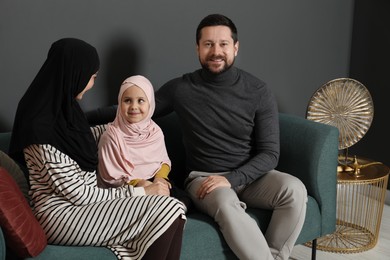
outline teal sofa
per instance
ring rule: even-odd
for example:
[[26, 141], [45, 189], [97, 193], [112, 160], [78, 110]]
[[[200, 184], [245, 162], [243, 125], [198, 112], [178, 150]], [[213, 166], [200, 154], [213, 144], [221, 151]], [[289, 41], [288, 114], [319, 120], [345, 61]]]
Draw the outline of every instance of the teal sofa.
[[[296, 116], [280, 113], [281, 151], [280, 161], [277, 169], [294, 175], [301, 179], [306, 186], [309, 195], [305, 223], [296, 244], [301, 244], [312, 241], [314, 246], [317, 238], [331, 233], [335, 230], [336, 220], [336, 188], [338, 145], [338, 130], [334, 127], [314, 122]], [[211, 218], [193, 209], [188, 215], [184, 233], [181, 259], [211, 259], [215, 260], [222, 259], [236, 259], [224, 240], [217, 226]], [[183, 181], [184, 163], [185, 157], [184, 148], [181, 142], [181, 134], [178, 119], [174, 113], [156, 120], [164, 131], [168, 152], [171, 158], [173, 167], [170, 176], [179, 187]], [[92, 259], [96, 260], [103, 259], [116, 259], [114, 255], [109, 249], [96, 247], [82, 247], [47, 245], [43, 252], [33, 259], [51, 259], [62, 260]], [[256, 220], [261, 230], [265, 231], [273, 211], [250, 208], [246, 211]], [[14, 259], [11, 251], [6, 248], [4, 233], [0, 230], [0, 260], [6, 259], [6, 251], [9, 259]], [[0, 138], [0, 150], [7, 151], [10, 137], [10, 133], [1, 133]], [[315, 246], [312, 251], [312, 259], [315, 259]], [[91, 116], [96, 117], [96, 113]]]

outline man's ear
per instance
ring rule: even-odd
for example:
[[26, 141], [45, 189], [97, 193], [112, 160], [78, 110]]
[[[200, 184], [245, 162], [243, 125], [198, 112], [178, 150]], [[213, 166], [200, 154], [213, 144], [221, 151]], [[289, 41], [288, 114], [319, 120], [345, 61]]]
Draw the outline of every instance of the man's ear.
[[239, 41], [238, 41], [234, 44], [235, 54], [234, 52], [235, 58], [237, 56], [239, 48]]

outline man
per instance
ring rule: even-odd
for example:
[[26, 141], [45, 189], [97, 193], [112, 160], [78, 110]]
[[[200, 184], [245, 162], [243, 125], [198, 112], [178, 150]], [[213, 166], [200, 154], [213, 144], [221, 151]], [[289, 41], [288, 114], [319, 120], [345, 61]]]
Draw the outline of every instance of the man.
[[[222, 15], [213, 14], [203, 18], [196, 31], [197, 51], [202, 69], [184, 75], [168, 82], [156, 92], [156, 105], [155, 116], [160, 116], [175, 111], [179, 117], [183, 133], [183, 141], [186, 149], [187, 167], [189, 175], [186, 181], [186, 188], [197, 208], [211, 216], [218, 224], [227, 243], [239, 259], [288, 259], [305, 219], [307, 195], [304, 185], [296, 178], [288, 174], [273, 170], [277, 166], [279, 155], [279, 128], [277, 104], [273, 95], [265, 83], [248, 73], [233, 66], [239, 47], [236, 27], [230, 19]], [[263, 235], [255, 221], [244, 211], [247, 206], [273, 210], [273, 214], [267, 231]]]

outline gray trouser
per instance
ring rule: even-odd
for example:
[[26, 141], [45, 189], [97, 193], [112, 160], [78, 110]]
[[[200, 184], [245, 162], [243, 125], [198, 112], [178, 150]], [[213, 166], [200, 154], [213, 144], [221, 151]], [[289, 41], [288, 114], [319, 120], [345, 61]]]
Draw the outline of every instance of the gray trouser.
[[[226, 241], [229, 246], [239, 259], [262, 259], [266, 260], [271, 259], [288, 259], [290, 255], [303, 225], [306, 211], [307, 193], [304, 184], [297, 178], [288, 174], [273, 170], [261, 178], [242, 188], [237, 192], [230, 188], [218, 188], [207, 195], [201, 200], [195, 195], [206, 176], [217, 174], [213, 173], [199, 172], [190, 172], [189, 181], [186, 187], [196, 207], [210, 216], [217, 222]], [[254, 220], [245, 211], [247, 204], [249, 207], [273, 210], [272, 218], [264, 235]]]

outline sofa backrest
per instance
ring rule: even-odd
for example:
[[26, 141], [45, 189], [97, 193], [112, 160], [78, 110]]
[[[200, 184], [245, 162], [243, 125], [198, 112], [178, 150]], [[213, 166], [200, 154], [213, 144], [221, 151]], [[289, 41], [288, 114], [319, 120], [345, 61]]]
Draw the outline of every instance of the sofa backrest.
[[182, 140], [182, 134], [178, 117], [175, 112], [168, 115], [160, 118], [155, 119], [155, 121], [161, 128], [164, 134], [167, 151], [170, 158], [172, 164], [172, 168], [170, 174], [169, 172], [169, 177], [178, 187], [183, 188], [183, 184], [186, 177], [187, 177], [186, 173], [185, 162], [186, 159], [185, 150]]
[[[314, 122], [295, 116], [281, 113], [279, 117], [280, 124], [281, 144], [281, 152], [278, 169], [282, 171], [288, 169], [290, 173], [298, 176], [307, 169], [312, 170], [318, 166], [319, 161], [314, 162], [310, 160], [310, 156], [318, 150], [317, 147], [323, 149], [324, 145], [317, 142], [328, 143], [325, 147], [333, 151], [337, 141], [338, 132], [337, 128]], [[175, 112], [168, 115], [154, 120], [162, 128], [165, 138], [166, 145], [169, 156], [172, 162], [172, 169], [170, 175], [170, 179], [174, 181], [177, 186], [182, 187], [186, 176], [185, 162], [186, 158], [185, 151], [182, 141], [182, 134], [178, 117]], [[109, 122], [115, 112], [115, 108], [113, 106], [110, 113], [103, 112], [107, 115], [102, 118], [102, 111], [89, 113], [88, 119], [95, 118], [95, 123], [103, 124]], [[9, 143], [12, 134], [10, 132], [6, 133], [0, 133], [0, 150], [8, 153]], [[313, 180], [305, 180], [308, 181], [315, 181]], [[331, 134], [334, 136], [329, 136]]]
[[[316, 174], [310, 174], [310, 172], [314, 172], [321, 168], [333, 173], [337, 164], [337, 159], [338, 131], [336, 127], [315, 122], [290, 114], [279, 113], [280, 135], [280, 154], [279, 163], [277, 167], [278, 170], [285, 171], [296, 176], [306, 182], [314, 182], [318, 180], [305, 177], [312, 176], [315, 178]], [[175, 112], [154, 121], [161, 127], [164, 133], [168, 153], [172, 162], [172, 171], [169, 177], [181, 188], [186, 176], [185, 161], [186, 157], [182, 139], [182, 133], [180, 129], [180, 122]], [[328, 156], [333, 157], [329, 160], [335, 163], [328, 164]]]
[[3, 133], [0, 133], [0, 150], [6, 153], [8, 153], [9, 145], [11, 137], [11, 132], [7, 132]]

